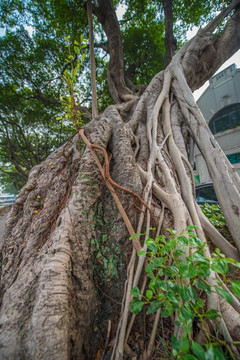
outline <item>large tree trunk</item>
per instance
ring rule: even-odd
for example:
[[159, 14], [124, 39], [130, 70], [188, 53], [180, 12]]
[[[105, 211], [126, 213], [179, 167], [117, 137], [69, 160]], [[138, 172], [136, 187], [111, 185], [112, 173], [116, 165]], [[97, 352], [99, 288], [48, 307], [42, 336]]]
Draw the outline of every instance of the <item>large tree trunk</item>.
[[[190, 223], [198, 226], [197, 235], [204, 243], [205, 239], [204, 231], [226, 255], [239, 260], [240, 241], [238, 232], [240, 203], [239, 198], [240, 181], [214, 139], [193, 99], [191, 90], [198, 88], [240, 45], [239, 1], [235, 1], [219, 18], [227, 15], [232, 9], [236, 9], [222, 34], [215, 40], [210, 36], [218, 24], [216, 19], [211, 23], [177, 53], [165, 71], [156, 75], [142, 96], [128, 102], [108, 107], [98, 119], [91, 121], [84, 129], [87, 139], [99, 149], [86, 147], [81, 157], [83, 146], [78, 134], [50, 156], [46, 161], [32, 170], [27, 184], [21, 192], [9, 215], [6, 225], [5, 241], [2, 247], [1, 315], [0, 354], [1, 359], [95, 359], [99, 349], [103, 348], [107, 332], [108, 319], [112, 321], [112, 332], [109, 341], [113, 359], [122, 359], [127, 340], [128, 310], [132, 285], [138, 283], [141, 278], [142, 260], [135, 254], [139, 244], [138, 239], [132, 244], [128, 239], [128, 231], [131, 227], [137, 232], [147, 232], [151, 225], [158, 227], [158, 232], [167, 227], [174, 228], [180, 234]], [[190, 135], [194, 139], [206, 160], [217, 194], [233, 236], [236, 246], [230, 245], [207, 221], [200, 212], [195, 202], [191, 167], [188, 162]], [[232, 334], [239, 332], [239, 313], [235, 314], [235, 322], [227, 323], [230, 342]], [[111, 153], [110, 174], [117, 188], [108, 176], [105, 157], [105, 176], [103, 168], [104, 154], [101, 148]], [[215, 306], [223, 309], [223, 321], [229, 312], [214, 295]], [[122, 93], [130, 94], [123, 86], [117, 100], [124, 97]], [[119, 198], [126, 212], [119, 214]], [[100, 163], [98, 167], [92, 152], [97, 154]], [[131, 225], [126, 228], [123, 219], [130, 221]], [[240, 309], [237, 299], [233, 308]], [[214, 306], [211, 298], [207, 306]], [[233, 35], [232, 42], [227, 40]], [[121, 187], [129, 190], [122, 192]]]

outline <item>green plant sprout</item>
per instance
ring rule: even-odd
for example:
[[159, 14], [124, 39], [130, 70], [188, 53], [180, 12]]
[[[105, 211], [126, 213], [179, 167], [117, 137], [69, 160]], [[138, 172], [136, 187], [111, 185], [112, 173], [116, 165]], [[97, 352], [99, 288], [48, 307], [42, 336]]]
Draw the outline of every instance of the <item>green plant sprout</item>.
[[[66, 43], [66, 47], [68, 51], [68, 56], [65, 60], [67, 64], [66, 63], [66, 68], [63, 73], [62, 78], [67, 88], [68, 94], [60, 97], [61, 103], [65, 111], [65, 118], [71, 121], [76, 129], [77, 130], [83, 125], [82, 114], [79, 109], [80, 103], [80, 94], [76, 90], [76, 83], [78, 75], [79, 70], [82, 65], [85, 58], [85, 53], [81, 53], [83, 49], [87, 47], [86, 41], [88, 40], [84, 40], [82, 34], [79, 41], [70, 42], [70, 36], [64, 37]], [[63, 116], [60, 116], [55, 119], [57, 120], [61, 120]]]
[[[199, 297], [199, 292], [205, 292], [208, 296], [214, 290], [229, 303], [233, 302], [232, 294], [223, 287], [223, 283], [231, 288], [232, 292], [240, 297], [240, 281], [229, 281], [226, 276], [229, 264], [240, 268], [240, 264], [233, 259], [227, 258], [217, 248], [210, 258], [204, 255], [204, 250], [206, 243], [202, 243], [193, 231], [197, 226], [188, 226], [181, 236], [176, 236], [176, 231], [170, 229], [166, 229], [170, 235], [168, 240], [164, 235], [159, 235], [156, 239], [148, 238], [147, 242], [147, 252], [142, 250], [138, 252], [139, 256], [146, 255], [148, 264], [145, 269], [149, 279], [148, 288], [143, 295], [137, 286], [132, 289], [133, 300], [130, 305], [130, 311], [134, 314], [138, 314], [142, 309], [144, 305], [148, 308], [146, 314], [151, 314], [156, 312], [161, 308], [161, 317], [166, 318], [176, 312], [178, 318], [174, 325], [184, 328], [184, 336], [179, 341], [172, 335], [172, 353], [178, 360], [183, 359], [199, 359], [203, 360], [214, 359], [225, 359], [220, 349], [223, 346], [231, 355], [231, 351], [227, 343], [223, 340], [213, 338], [205, 326], [206, 319], [214, 320], [220, 316], [218, 310], [212, 309], [206, 311], [203, 300]], [[207, 340], [207, 344], [202, 346], [192, 340], [192, 326], [198, 322], [204, 333]], [[214, 286], [210, 285], [207, 280], [211, 270], [222, 277], [216, 277]], [[188, 250], [189, 255], [183, 259], [182, 255]], [[212, 353], [215, 357], [210, 357]]]

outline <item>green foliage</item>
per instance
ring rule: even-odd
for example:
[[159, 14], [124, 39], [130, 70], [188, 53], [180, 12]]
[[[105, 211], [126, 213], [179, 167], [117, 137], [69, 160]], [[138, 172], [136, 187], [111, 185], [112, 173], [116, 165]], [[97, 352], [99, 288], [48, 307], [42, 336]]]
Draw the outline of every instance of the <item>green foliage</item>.
[[[63, 73], [62, 78], [66, 85], [68, 93], [67, 95], [60, 97], [61, 104], [63, 105], [65, 111], [64, 115], [66, 119], [71, 121], [76, 129], [79, 129], [83, 124], [83, 120], [82, 116], [83, 114], [79, 111], [79, 107], [81, 103], [79, 90], [77, 92], [76, 85], [79, 70], [82, 65], [85, 58], [86, 54], [80, 51], [87, 47], [85, 39], [84, 41], [82, 35], [80, 39], [80, 43], [76, 40], [71, 43], [70, 40], [70, 36], [64, 37], [66, 43], [66, 47], [68, 50], [68, 57], [65, 59], [66, 63], [70, 65], [70, 69], [66, 68]], [[60, 120], [63, 118], [58, 116], [56, 119]], [[79, 57], [81, 53], [81, 58]]]
[[211, 205], [207, 203], [203, 203], [205, 204], [199, 205], [205, 215], [209, 220], [213, 226], [217, 228], [219, 232], [231, 242], [231, 235], [227, 226], [226, 221], [219, 205], [216, 204], [212, 205]]
[[[211, 270], [220, 275], [221, 275], [223, 283], [230, 287], [233, 293], [239, 296], [240, 292], [240, 281], [231, 281], [227, 280], [226, 276], [229, 264], [240, 267], [240, 264], [232, 259], [225, 257], [218, 248], [211, 257], [206, 257], [204, 250], [206, 244], [201, 242], [194, 232], [195, 226], [189, 226], [182, 235], [177, 236], [174, 230], [166, 229], [169, 233], [168, 239], [163, 235], [159, 235], [156, 239], [148, 238], [146, 242], [147, 246], [147, 252], [142, 250], [137, 254], [140, 256], [146, 256], [148, 263], [145, 270], [149, 279], [148, 288], [143, 295], [137, 287], [132, 288], [133, 301], [131, 302], [130, 309], [134, 314], [138, 314], [145, 305], [147, 308], [146, 313], [151, 314], [161, 309], [161, 314], [164, 319], [176, 312], [178, 317], [175, 325], [184, 328], [184, 336], [178, 341], [173, 335], [172, 340], [173, 355], [180, 359], [186, 358], [193, 359], [211, 359], [211, 356], [223, 356], [220, 348], [226, 343], [221, 340], [217, 342], [205, 328], [204, 323], [206, 319], [213, 320], [220, 316], [217, 310], [213, 309], [206, 311], [204, 304], [200, 296], [200, 291], [210, 296], [213, 290], [217, 291], [220, 296], [228, 302], [232, 304], [233, 298], [230, 292], [224, 288], [221, 281], [215, 277], [215, 285], [210, 285], [207, 279]], [[197, 322], [200, 323], [208, 341], [208, 345], [203, 348], [192, 340], [192, 325]]]
[[[75, 102], [87, 107], [91, 101], [90, 70], [89, 47], [85, 48], [86, 57], [78, 59], [78, 46], [71, 45], [71, 54], [66, 54], [66, 48], [63, 40], [67, 33], [71, 39], [79, 39], [79, 34], [88, 39], [88, 24], [86, 10], [82, 1], [76, 1], [60, 0], [47, 2], [43, 0], [18, 0], [14, 1], [2, 0], [0, 4], [0, 111], [0, 165], [1, 169], [0, 182], [5, 185], [6, 189], [13, 183], [16, 189], [20, 189], [26, 181], [30, 169], [35, 165], [43, 161], [48, 155], [65, 141], [73, 133], [70, 118], [76, 122], [80, 114], [76, 114], [78, 107], [72, 104], [71, 88], [74, 81], [75, 91]], [[119, 4], [125, 4], [126, 10], [120, 25], [122, 31], [126, 77], [136, 84], [147, 84], [155, 74], [162, 69], [164, 54], [164, 19], [162, 2], [157, 0], [117, 0], [113, 2], [116, 9]], [[186, 30], [193, 24], [197, 25], [202, 23], [225, 3], [218, 0], [205, 1], [173, 0], [174, 33], [179, 45], [183, 42]], [[100, 112], [113, 102], [108, 91], [107, 76], [108, 57], [106, 36], [97, 18], [93, 15], [93, 22], [95, 37], [94, 42], [98, 44], [95, 50], [97, 83], [98, 105]], [[68, 115], [69, 119], [65, 117], [60, 102], [60, 97]], [[56, 124], [55, 118], [62, 118], [60, 122]], [[76, 95], [82, 93], [81, 101]], [[69, 57], [72, 53], [73, 58]]]
[[219, 205], [216, 204], [212, 205], [205, 203], [206, 204], [199, 205], [206, 217], [208, 218], [212, 225], [216, 227], [217, 228], [224, 228], [226, 224], [226, 222], [223, 214]]
[[[123, 19], [120, 24], [123, 36], [124, 57], [126, 69], [126, 75], [130, 77], [135, 84], [148, 84], [152, 77], [163, 68], [163, 61], [165, 53], [164, 40], [165, 35], [164, 24], [165, 21], [162, 1], [156, 0], [123, 0], [119, 2], [126, 5], [126, 10], [123, 16]], [[173, 28], [174, 35], [177, 40], [178, 48], [186, 41], [186, 32], [192, 27], [202, 25], [213, 17], [224, 5], [222, 1], [218, 0], [205, 1], [197, 0], [172, 0], [173, 16], [174, 23]]]

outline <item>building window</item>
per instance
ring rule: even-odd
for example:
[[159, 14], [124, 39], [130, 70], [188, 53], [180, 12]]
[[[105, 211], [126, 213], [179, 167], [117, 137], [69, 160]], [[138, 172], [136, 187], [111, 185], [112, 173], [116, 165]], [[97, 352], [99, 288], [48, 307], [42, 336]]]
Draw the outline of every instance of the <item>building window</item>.
[[227, 157], [231, 164], [233, 164], [240, 163], [240, 153], [237, 153], [233, 154], [227, 155]]
[[209, 127], [213, 134], [233, 128], [237, 126], [240, 126], [240, 103], [236, 103], [238, 104], [233, 104], [226, 107], [225, 107], [216, 113], [212, 118], [209, 123]]

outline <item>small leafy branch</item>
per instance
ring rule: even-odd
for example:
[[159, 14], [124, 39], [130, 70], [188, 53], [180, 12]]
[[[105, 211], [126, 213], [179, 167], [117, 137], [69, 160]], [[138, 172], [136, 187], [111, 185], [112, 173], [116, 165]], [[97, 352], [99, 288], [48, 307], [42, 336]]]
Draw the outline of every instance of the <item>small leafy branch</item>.
[[[84, 40], [82, 34], [79, 41], [70, 42], [70, 36], [64, 37], [66, 43], [66, 47], [68, 51], [68, 56], [65, 60], [67, 64], [62, 77], [67, 87], [68, 95], [62, 96], [60, 98], [61, 103], [65, 110], [65, 118], [73, 122], [75, 128], [78, 129], [82, 126], [82, 114], [79, 109], [80, 103], [80, 94], [76, 90], [76, 84], [79, 70], [82, 65], [85, 58], [85, 53], [81, 53], [84, 48], [86, 48], [86, 40]], [[57, 120], [61, 120], [62, 116], [56, 118]]]
[[[156, 239], [148, 238], [147, 243], [147, 252], [142, 250], [137, 253], [140, 256], [146, 255], [148, 263], [145, 270], [149, 279], [148, 288], [143, 295], [137, 286], [132, 289], [133, 300], [130, 305], [130, 309], [132, 313], [137, 314], [141, 311], [144, 305], [147, 306], [147, 314], [151, 314], [156, 312], [161, 308], [161, 317], [166, 318], [176, 312], [178, 318], [175, 322], [175, 326], [184, 328], [184, 335], [179, 341], [172, 335], [172, 351], [174, 356], [178, 359], [213, 359], [209, 354], [214, 353], [214, 358], [221, 359], [225, 359], [220, 349], [223, 345], [231, 353], [229, 346], [224, 340], [217, 339], [211, 335], [205, 326], [205, 321], [214, 320], [221, 316], [217, 310], [211, 309], [206, 311], [203, 300], [200, 298], [199, 293], [204, 291], [209, 296], [214, 290], [229, 303], [233, 303], [233, 297], [230, 291], [226, 290], [226, 285], [231, 288], [232, 292], [240, 297], [240, 281], [229, 281], [226, 276], [229, 264], [240, 268], [240, 264], [234, 260], [227, 258], [217, 248], [210, 258], [204, 255], [204, 250], [206, 243], [203, 244], [193, 231], [197, 226], [188, 226], [181, 236], [176, 237], [176, 231], [170, 229], [166, 229], [170, 235], [168, 240], [164, 235], [159, 235]], [[192, 340], [192, 326], [197, 323], [204, 333], [208, 343], [204, 347]], [[216, 277], [214, 286], [211, 286], [207, 280], [211, 270], [222, 277]], [[190, 255], [183, 256], [186, 252]]]

